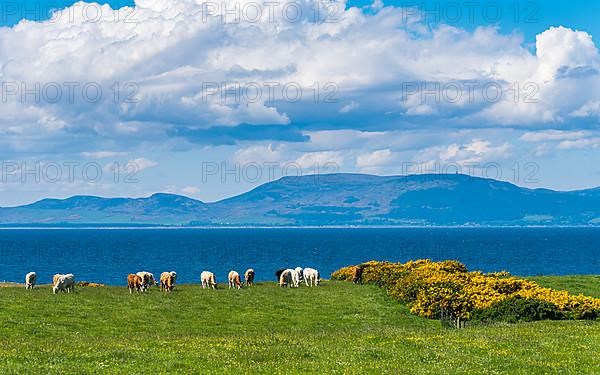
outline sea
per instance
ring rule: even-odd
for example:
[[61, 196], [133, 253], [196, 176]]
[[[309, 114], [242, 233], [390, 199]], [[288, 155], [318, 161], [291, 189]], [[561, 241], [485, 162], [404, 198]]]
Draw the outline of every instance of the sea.
[[53, 273], [74, 273], [77, 280], [116, 285], [125, 285], [127, 274], [142, 271], [152, 272], [157, 276], [164, 271], [177, 271], [179, 283], [200, 283], [200, 272], [207, 270], [214, 272], [218, 282], [225, 282], [229, 270], [236, 270], [242, 274], [248, 267], [256, 271], [256, 281], [275, 281], [274, 271], [281, 268], [310, 267], [320, 270], [321, 277], [326, 278], [336, 269], [370, 260], [384, 260], [398, 262], [421, 259], [442, 260], [457, 260], [464, 263], [469, 269], [487, 272], [506, 271], [519, 276], [550, 275], [600, 274], [600, 228], [438, 228], [185, 228], [21, 229], [0, 229], [0, 282], [23, 282], [26, 272], [35, 271], [38, 275], [38, 283], [50, 283]]

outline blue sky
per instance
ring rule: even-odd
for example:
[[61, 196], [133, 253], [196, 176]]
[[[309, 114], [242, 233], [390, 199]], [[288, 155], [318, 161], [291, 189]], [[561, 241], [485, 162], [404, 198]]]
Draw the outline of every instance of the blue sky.
[[[144, 196], [160, 190], [183, 194], [207, 201], [222, 199], [284, 175], [339, 171], [381, 174], [459, 171], [483, 177], [495, 177], [531, 188], [578, 189], [600, 186], [600, 73], [600, 56], [597, 49], [599, 3], [593, 1], [561, 2], [481, 1], [469, 8], [468, 2], [440, 1], [351, 2], [317, 9], [311, 1], [299, 1], [302, 15], [297, 18], [281, 13], [287, 1], [274, 9], [274, 20], [262, 18], [260, 22], [252, 22], [250, 13], [242, 13], [238, 23], [215, 16], [221, 11], [206, 3], [178, 0], [139, 0], [137, 8], [118, 8], [132, 3], [111, 2], [113, 8], [59, 1], [2, 2], [0, 37], [0, 73], [3, 120], [0, 124], [1, 206], [21, 204], [48, 196], [63, 197], [79, 194], [110, 196]], [[63, 8], [50, 20], [46, 9]], [[24, 17], [38, 22], [18, 22]]]
[[[495, 9], [501, 9], [502, 13], [497, 23], [504, 33], [520, 32], [524, 34], [527, 41], [533, 43], [536, 35], [552, 26], [564, 26], [587, 31], [593, 35], [597, 35], [600, 30], [600, 25], [597, 21], [597, 15], [600, 10], [600, 4], [593, 0], [579, 0], [572, 2], [568, 2], [556, 0], [534, 1], [497, 0], [493, 1], [472, 1], [472, 6], [464, 5], [470, 1], [441, 0], [435, 1], [429, 0], [409, 1], [384, 1], [385, 6], [414, 6], [418, 9], [432, 11], [424, 17], [432, 22], [441, 21], [468, 29], [472, 29], [480, 25], [489, 25], [495, 18]], [[40, 11], [49, 8], [63, 8], [71, 5], [77, 1], [71, 0], [22, 0], [14, 3], [19, 4], [18, 10], [5, 9], [4, 15], [0, 19], [0, 25], [12, 25], [23, 18], [40, 20], [46, 18], [45, 12]], [[133, 5], [134, 1], [120, 0], [114, 1], [100, 1], [99, 4], [109, 4], [114, 8]], [[373, 2], [362, 0], [347, 2], [351, 6], [368, 6]], [[466, 16], [457, 17], [456, 8]], [[468, 15], [471, 8], [473, 12], [473, 23]], [[2, 1], [6, 5], [11, 1]], [[498, 7], [487, 5], [492, 3]], [[461, 6], [455, 8], [456, 3]]]

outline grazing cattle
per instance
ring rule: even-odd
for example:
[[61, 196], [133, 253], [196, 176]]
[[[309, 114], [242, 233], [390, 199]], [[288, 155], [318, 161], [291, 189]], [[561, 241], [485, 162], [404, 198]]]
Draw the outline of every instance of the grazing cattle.
[[216, 289], [217, 284], [216, 282], [215, 275], [211, 272], [207, 271], [203, 271], [201, 274], [201, 282], [202, 288], [211, 288]]
[[320, 283], [319, 273], [317, 270], [310, 268], [305, 268], [303, 272], [303, 275], [306, 286], [316, 286]]
[[28, 274], [27, 272], [25, 279], [25, 283], [26, 289], [33, 289], [35, 285], [37, 278], [37, 274], [34, 272], [29, 272]]
[[279, 283], [280, 279], [281, 274], [286, 270], [284, 269], [280, 269], [275, 272], [276, 279]]
[[75, 278], [73, 274], [69, 274], [63, 275], [58, 274], [53, 278], [56, 280], [53, 286], [53, 294], [55, 294], [59, 291], [70, 293], [70, 292], [74, 291], [75, 285]]
[[353, 266], [352, 271], [352, 279], [353, 283], [357, 284], [362, 282], [362, 278], [363, 268], [362, 266]]
[[52, 284], [53, 286], [56, 285], [61, 275], [62, 274], [55, 274], [53, 277], [53, 282]]
[[300, 279], [300, 275], [296, 269], [290, 271], [292, 271], [292, 286], [297, 288], [299, 287]]
[[254, 279], [255, 275], [255, 271], [251, 268], [245, 271], [244, 277], [246, 286], [252, 286], [253, 284]]
[[286, 269], [280, 274], [279, 285], [281, 287], [285, 287], [285, 286], [289, 287], [293, 287], [294, 285], [294, 275], [296, 274], [294, 270], [290, 269]]
[[303, 268], [299, 267], [297, 267], [294, 269], [295, 271], [298, 275], [299, 282], [303, 280]]
[[174, 286], [174, 278], [172, 273], [170, 272], [163, 272], [160, 277], [160, 287], [161, 291], [171, 292], [173, 290]]
[[144, 271], [140, 271], [142, 272], [137, 272], [136, 275], [140, 277], [142, 280], [142, 289], [140, 290], [144, 291], [147, 290], [150, 286], [154, 285], [158, 285], [152, 273]]
[[128, 289], [129, 289], [130, 294], [132, 294], [134, 290], [139, 293], [141, 291], [143, 291], [143, 278], [136, 274], [129, 274], [127, 278]]
[[237, 287], [240, 290], [241, 286], [240, 276], [238, 272], [231, 270], [228, 275], [228, 279], [229, 289]]

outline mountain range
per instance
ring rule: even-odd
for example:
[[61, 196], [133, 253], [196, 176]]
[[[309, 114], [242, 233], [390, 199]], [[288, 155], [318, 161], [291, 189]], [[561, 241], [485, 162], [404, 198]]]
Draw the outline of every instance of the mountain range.
[[75, 196], [65, 199], [44, 199], [28, 205], [0, 208], [0, 226], [249, 226], [348, 226], [352, 225], [403, 226], [565, 226], [600, 225], [600, 188], [565, 192], [545, 189], [528, 189], [506, 182], [457, 174], [451, 175], [436, 174], [399, 176], [379, 176], [360, 174], [334, 174], [318, 176], [286, 177], [262, 185], [248, 192], [213, 203], [207, 203], [180, 195], [159, 193], [143, 198], [106, 198], [90, 196]]

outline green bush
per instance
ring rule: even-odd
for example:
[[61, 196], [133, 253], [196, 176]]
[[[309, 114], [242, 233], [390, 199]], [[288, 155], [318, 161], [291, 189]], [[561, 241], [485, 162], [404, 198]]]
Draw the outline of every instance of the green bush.
[[521, 321], [527, 322], [545, 320], [556, 320], [565, 319], [566, 317], [558, 308], [557, 306], [549, 302], [533, 299], [528, 299], [517, 297], [513, 297], [497, 303], [485, 309], [475, 310], [471, 313], [471, 318], [476, 321], [489, 322], [502, 322], [515, 323]]

